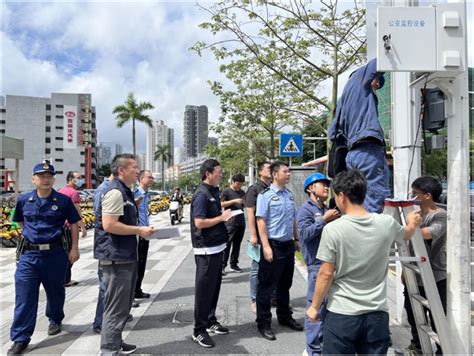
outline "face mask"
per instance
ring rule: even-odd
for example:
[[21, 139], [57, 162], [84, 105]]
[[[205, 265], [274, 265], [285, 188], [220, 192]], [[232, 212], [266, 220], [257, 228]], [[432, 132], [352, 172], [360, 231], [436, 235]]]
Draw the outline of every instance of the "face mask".
[[79, 188], [83, 186], [84, 182], [84, 180], [82, 179], [76, 179], [75, 181], [75, 185]]

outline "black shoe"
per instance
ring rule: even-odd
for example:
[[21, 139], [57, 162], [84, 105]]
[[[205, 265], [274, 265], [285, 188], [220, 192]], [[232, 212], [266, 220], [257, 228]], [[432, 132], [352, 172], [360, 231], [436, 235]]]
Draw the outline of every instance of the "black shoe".
[[61, 332], [61, 325], [59, 325], [55, 323], [53, 323], [49, 324], [47, 335], [48, 334], [50, 336], [58, 334]]
[[121, 348], [119, 353], [124, 354], [131, 354], [135, 352], [138, 346], [130, 344], [126, 344], [126, 343], [122, 341], [122, 343]]
[[219, 323], [217, 322], [206, 329], [207, 332], [209, 333], [213, 333], [217, 335], [225, 335], [229, 333], [229, 329], [228, 328], [223, 326]]
[[29, 342], [13, 342], [12, 346], [10, 348], [7, 352], [7, 355], [16, 355], [23, 354], [24, 350], [28, 347]]
[[138, 304], [140, 303], [134, 300], [132, 303], [132, 307], [134, 308], [139, 307], [140, 304]]
[[151, 295], [148, 293], [142, 292], [142, 291], [140, 292], [135, 292], [134, 298], [137, 299], [145, 299], [150, 298]]
[[193, 341], [197, 342], [200, 346], [208, 348], [211, 348], [215, 346], [215, 342], [214, 341], [209, 335], [207, 332], [203, 332], [196, 335], [193, 332], [192, 337]]
[[292, 318], [291, 319], [281, 320], [279, 320], [279, 324], [283, 326], [286, 326], [296, 331], [301, 331], [304, 329], [302, 325]]
[[238, 273], [242, 273], [243, 271], [239, 266], [235, 265], [236, 266], [230, 266], [230, 270], [235, 272]]
[[261, 327], [258, 328], [258, 329], [261, 334], [265, 339], [273, 341], [274, 340], [276, 340], [276, 337], [274, 333], [269, 325]]
[[133, 315], [131, 314], [129, 314], [126, 320], [126, 322], [130, 322], [133, 321]]
[[99, 326], [93, 326], [93, 332], [97, 334], [101, 334], [101, 327]]

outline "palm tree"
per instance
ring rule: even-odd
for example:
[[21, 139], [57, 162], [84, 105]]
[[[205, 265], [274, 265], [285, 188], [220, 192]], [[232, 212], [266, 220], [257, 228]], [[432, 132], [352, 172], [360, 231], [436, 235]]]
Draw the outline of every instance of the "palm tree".
[[136, 156], [135, 120], [143, 122], [151, 128], [153, 126], [152, 121], [149, 116], [142, 113], [146, 110], [150, 110], [155, 107], [148, 101], [144, 101], [137, 103], [133, 93], [130, 92], [125, 103], [121, 105], [116, 106], [113, 110], [113, 112], [116, 116], [117, 123], [117, 127], [121, 128], [126, 123], [132, 119], [132, 135], [133, 155]]
[[156, 150], [154, 153], [154, 159], [155, 161], [161, 159], [162, 165], [161, 169], [162, 177], [162, 181], [163, 191], [165, 191], [165, 172], [164, 170], [165, 162], [168, 162], [171, 158], [170, 147], [171, 146], [167, 144], [165, 145], [156, 145]]

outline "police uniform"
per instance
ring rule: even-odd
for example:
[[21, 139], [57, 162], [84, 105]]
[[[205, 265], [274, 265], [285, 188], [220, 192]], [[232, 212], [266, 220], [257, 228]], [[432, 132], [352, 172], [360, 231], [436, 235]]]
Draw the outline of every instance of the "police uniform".
[[[277, 315], [279, 323], [284, 325], [295, 324], [289, 304], [289, 293], [292, 283], [294, 268], [294, 256], [295, 248], [294, 243], [293, 224], [295, 217], [295, 206], [292, 194], [287, 188], [280, 189], [273, 184], [260, 193], [257, 199], [256, 218], [264, 218], [268, 236], [268, 240], [273, 253], [273, 261], [269, 262], [263, 257], [263, 246], [259, 263], [257, 297], [257, 323], [260, 331], [270, 328], [272, 315], [271, 310], [271, 292], [276, 289]], [[301, 330], [299, 325], [296, 329]]]
[[[66, 219], [71, 224], [77, 223], [81, 218], [70, 198], [52, 189], [51, 194], [45, 198], [40, 198], [35, 190], [20, 197], [15, 207], [14, 221], [23, 223], [23, 235], [26, 241], [18, 262], [15, 274], [15, 286], [16, 292], [14, 316], [11, 332], [11, 341], [18, 343], [29, 343], [35, 327], [37, 313], [40, 283], [44, 287], [47, 298], [46, 314], [51, 324], [60, 325], [64, 317], [65, 288], [64, 283], [68, 260], [68, 255], [63, 247], [62, 239], [63, 229]], [[48, 164], [44, 163], [34, 166], [33, 174], [44, 172], [55, 174], [54, 167]]]

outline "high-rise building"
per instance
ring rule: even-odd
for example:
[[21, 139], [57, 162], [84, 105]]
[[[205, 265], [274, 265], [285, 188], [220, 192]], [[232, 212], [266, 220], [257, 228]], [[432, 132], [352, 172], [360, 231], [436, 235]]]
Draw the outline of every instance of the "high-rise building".
[[195, 157], [203, 153], [208, 142], [208, 109], [206, 105], [196, 106], [188, 105], [185, 107], [184, 120], [184, 159]]
[[158, 120], [154, 122], [154, 123], [152, 128], [148, 128], [146, 146], [146, 168], [155, 174], [161, 174], [162, 166], [162, 159], [154, 160], [154, 156], [158, 146], [169, 145], [170, 149], [169, 150], [170, 157], [164, 166], [165, 170], [170, 166], [174, 165], [174, 130], [170, 128], [165, 124], [163, 120]]
[[108, 164], [110, 164], [114, 156], [112, 146], [108, 143], [99, 143], [97, 146], [97, 157], [98, 165], [99, 167]]
[[138, 168], [139, 170], [143, 170], [146, 169], [146, 154], [137, 154], [137, 162]]
[[[97, 178], [96, 170], [97, 166], [96, 143], [97, 132], [96, 127], [95, 107], [92, 105], [91, 94], [76, 94], [52, 93], [50, 98], [7, 95], [4, 105], [0, 109], [1, 113], [0, 124], [0, 136], [4, 135], [15, 138], [24, 139], [24, 159], [20, 161], [19, 184], [19, 190], [29, 190], [35, 188], [31, 181], [32, 169], [35, 164], [44, 160], [49, 160], [56, 170], [55, 189], [65, 185], [68, 171], [78, 171], [85, 176], [86, 170], [86, 146], [91, 145], [90, 155], [91, 179], [92, 186], [96, 186]], [[0, 158], [1, 169], [14, 170], [14, 161]]]

